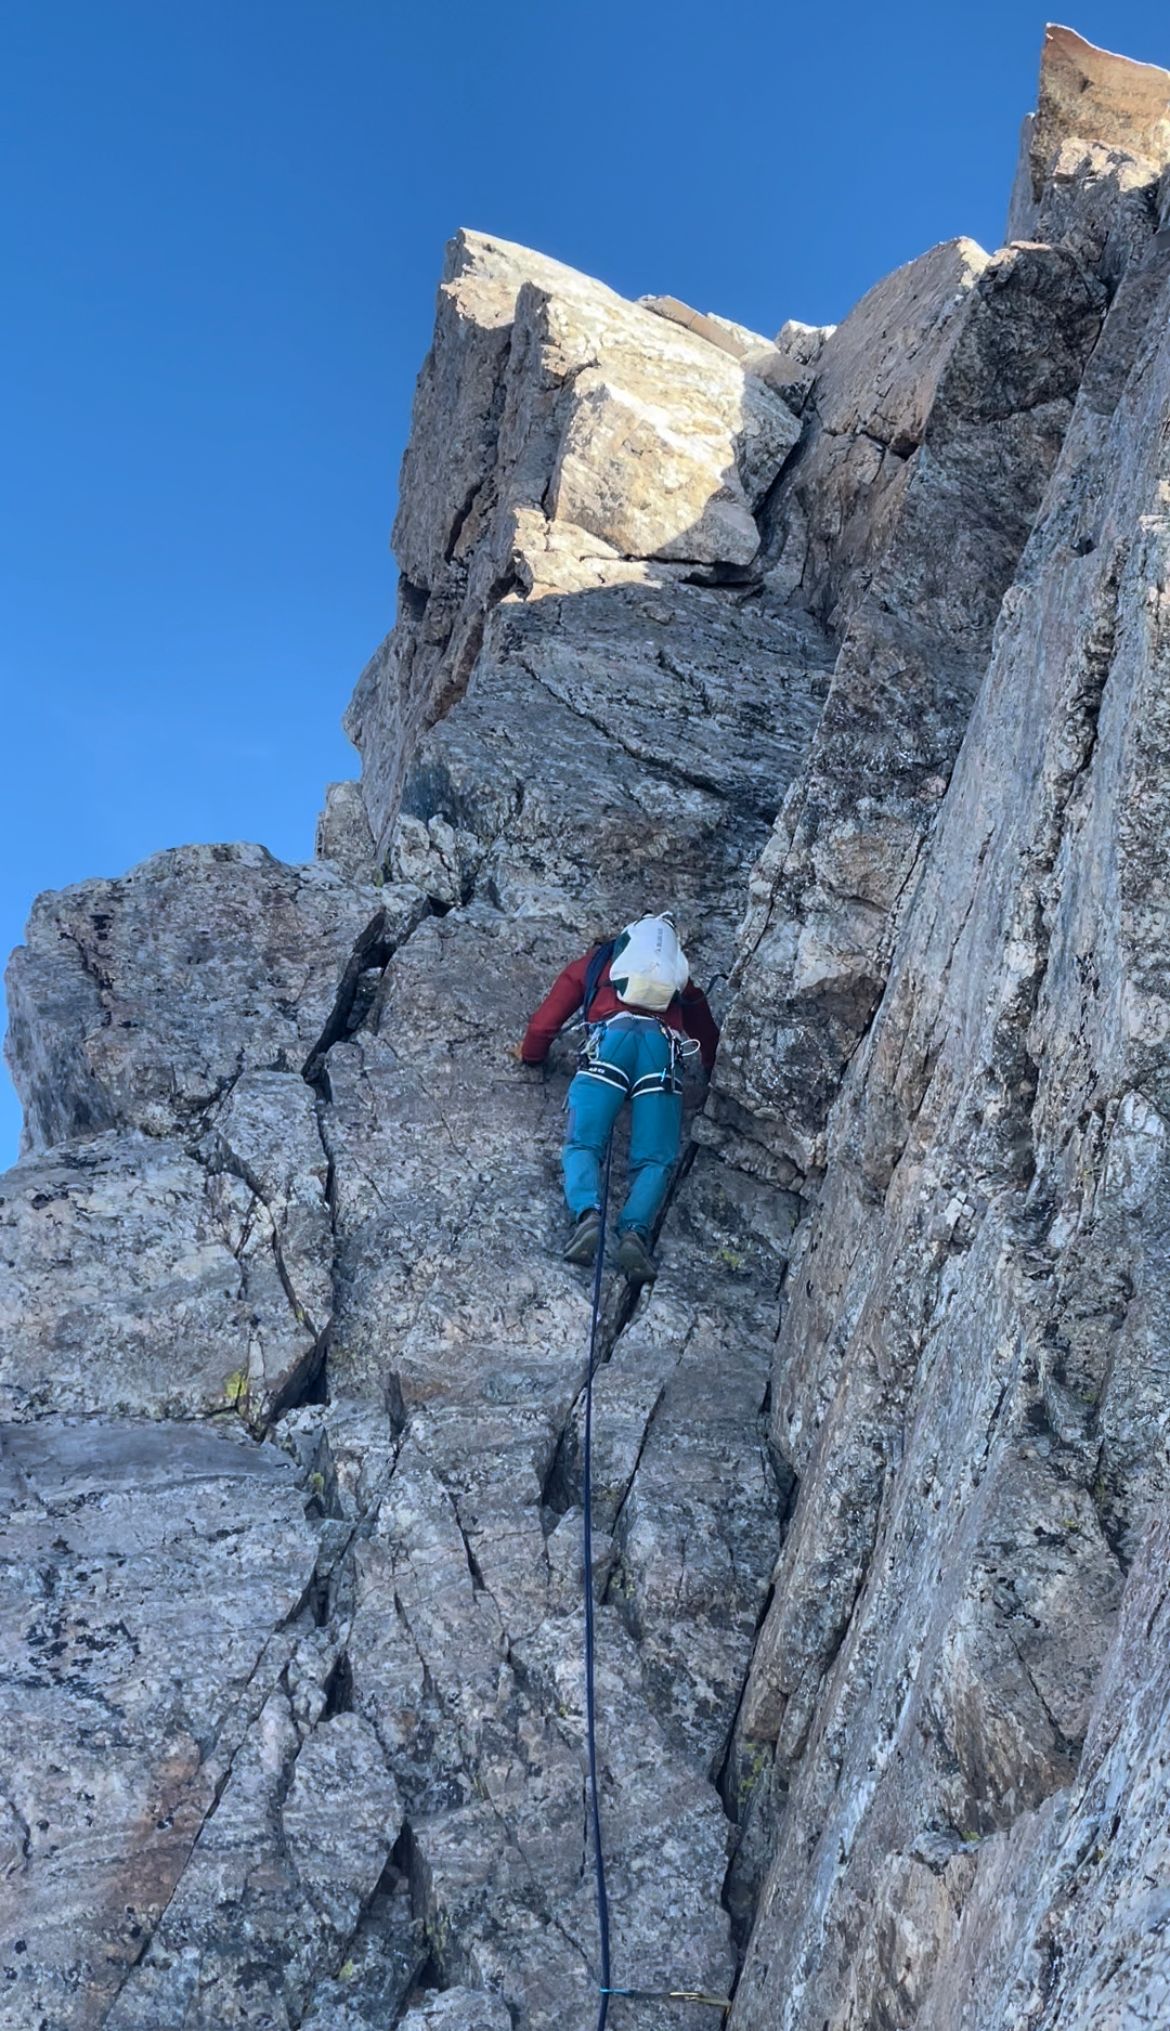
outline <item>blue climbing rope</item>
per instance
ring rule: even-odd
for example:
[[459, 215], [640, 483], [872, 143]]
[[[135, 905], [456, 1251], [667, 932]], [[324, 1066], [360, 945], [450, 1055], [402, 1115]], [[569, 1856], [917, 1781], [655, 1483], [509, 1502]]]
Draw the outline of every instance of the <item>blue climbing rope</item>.
[[585, 1397], [583, 1460], [583, 1547], [585, 1631], [585, 1693], [588, 1763], [600, 1954], [599, 2006], [596, 2031], [605, 2031], [611, 1995], [639, 2001], [665, 2000], [700, 2004], [728, 2011], [732, 1999], [693, 1989], [655, 1990], [611, 1986], [609, 1909], [601, 1829], [596, 1732], [594, 1601], [592, 1550], [592, 1434], [593, 1382], [596, 1370], [612, 1148], [612, 1140], [607, 1142], [601, 1184], [600, 1227], [594, 1272], [588, 1366]]
[[611, 1987], [609, 1913], [601, 1829], [596, 1738], [594, 1605], [592, 1550], [592, 1408], [604, 1261], [612, 1144], [607, 1141], [602, 1178], [599, 1237], [595, 1263], [585, 1405], [583, 1461], [583, 1540], [585, 1624], [585, 1685], [587, 1742], [601, 1968], [597, 2031], [605, 2031]]

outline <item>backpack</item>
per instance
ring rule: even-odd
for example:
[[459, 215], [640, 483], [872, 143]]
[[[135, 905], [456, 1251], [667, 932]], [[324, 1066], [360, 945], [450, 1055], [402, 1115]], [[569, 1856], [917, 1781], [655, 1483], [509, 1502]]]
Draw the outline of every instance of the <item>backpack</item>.
[[688, 982], [689, 968], [672, 924], [663, 917], [646, 917], [627, 927], [618, 938], [599, 946], [591, 957], [585, 980], [584, 1011], [586, 1018], [607, 962], [610, 967], [610, 982], [619, 1000], [636, 1008], [664, 1011]]

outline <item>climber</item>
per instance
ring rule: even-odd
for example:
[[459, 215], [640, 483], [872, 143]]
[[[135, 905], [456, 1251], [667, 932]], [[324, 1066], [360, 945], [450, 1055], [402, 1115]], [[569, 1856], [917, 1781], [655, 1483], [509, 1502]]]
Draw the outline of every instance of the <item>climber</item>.
[[583, 1011], [587, 1037], [568, 1096], [568, 1118], [563, 1157], [565, 1197], [574, 1223], [564, 1254], [577, 1265], [593, 1264], [601, 1233], [601, 1168], [610, 1132], [627, 1096], [632, 1106], [627, 1197], [618, 1221], [618, 1261], [634, 1288], [654, 1279], [656, 1270], [649, 1243], [680, 1147], [683, 1096], [678, 1064], [685, 1053], [684, 1036], [696, 1043], [706, 1072], [713, 1067], [719, 1034], [704, 993], [692, 983], [670, 912], [629, 924], [616, 938], [596, 945], [564, 969], [532, 1018], [514, 1054], [524, 1065], [542, 1064], [558, 1031], [579, 1009]]

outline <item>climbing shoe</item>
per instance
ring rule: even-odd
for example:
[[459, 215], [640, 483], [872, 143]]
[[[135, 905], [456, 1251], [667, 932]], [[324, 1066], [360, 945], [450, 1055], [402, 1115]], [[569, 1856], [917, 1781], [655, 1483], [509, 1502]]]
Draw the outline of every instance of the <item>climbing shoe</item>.
[[653, 1282], [656, 1276], [656, 1266], [650, 1253], [646, 1237], [641, 1230], [631, 1226], [621, 1233], [618, 1246], [618, 1262], [631, 1286], [636, 1289], [649, 1282]]
[[578, 1217], [564, 1251], [564, 1256], [567, 1261], [580, 1266], [588, 1266], [594, 1264], [600, 1233], [600, 1216], [598, 1208], [589, 1208]]

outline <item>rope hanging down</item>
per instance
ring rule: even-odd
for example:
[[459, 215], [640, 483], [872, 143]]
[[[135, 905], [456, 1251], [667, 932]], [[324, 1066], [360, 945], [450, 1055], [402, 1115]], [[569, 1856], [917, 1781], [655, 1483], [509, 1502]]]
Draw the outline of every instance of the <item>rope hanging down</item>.
[[601, 1832], [596, 1735], [594, 1602], [592, 1554], [592, 1406], [601, 1302], [612, 1149], [612, 1140], [607, 1143], [601, 1185], [600, 1228], [594, 1271], [585, 1407], [583, 1457], [583, 1549], [585, 1633], [585, 1693], [588, 1764], [601, 1969], [597, 2031], [605, 2031], [611, 1995], [639, 2001], [664, 2000], [695, 2003], [728, 2010], [732, 1999], [690, 1989], [654, 1990], [611, 1986], [609, 1910]]
[[601, 1968], [600, 1996], [597, 2031], [605, 2031], [611, 1988], [609, 1917], [600, 1817], [596, 1738], [591, 1472], [593, 1384], [601, 1300], [612, 1147], [612, 1139], [607, 1143], [602, 1179], [599, 1238], [595, 1262], [585, 1408], [583, 1459], [583, 1538], [585, 1629], [586, 1726]]

